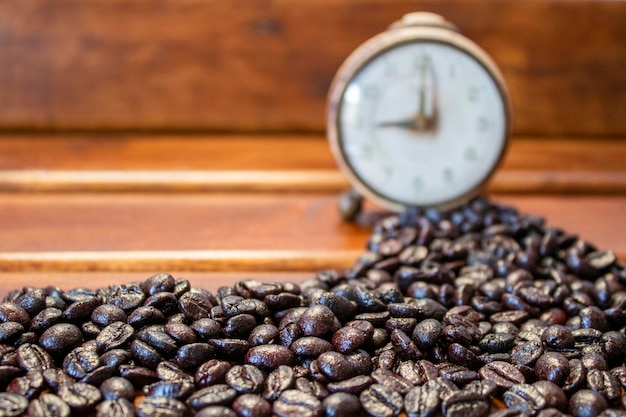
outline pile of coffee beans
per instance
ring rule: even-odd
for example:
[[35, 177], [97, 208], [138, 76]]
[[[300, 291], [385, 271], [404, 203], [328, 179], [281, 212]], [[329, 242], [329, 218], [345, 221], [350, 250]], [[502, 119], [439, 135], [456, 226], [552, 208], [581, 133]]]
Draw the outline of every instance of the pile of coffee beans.
[[494, 205], [481, 197], [451, 212], [412, 209], [378, 222], [363, 254], [348, 271], [323, 271], [303, 283], [242, 281], [213, 293], [162, 273], [141, 282], [92, 290], [26, 287], [9, 293], [0, 306], [0, 416], [61, 417], [88, 415], [122, 417], [231, 417], [354, 417], [361, 416], [456, 417], [560, 417], [625, 417], [626, 357], [626, 269], [611, 251], [601, 251], [575, 235], [545, 225], [541, 218], [520, 214], [513, 208]]

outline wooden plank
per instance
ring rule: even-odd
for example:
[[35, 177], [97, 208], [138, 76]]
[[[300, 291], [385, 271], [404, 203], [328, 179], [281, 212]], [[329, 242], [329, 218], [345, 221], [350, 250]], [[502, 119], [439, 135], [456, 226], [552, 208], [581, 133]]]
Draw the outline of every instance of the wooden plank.
[[[338, 192], [348, 187], [348, 183], [338, 171], [325, 138], [321, 136], [290, 135], [232, 136], [43, 136], [0, 136], [0, 191], [153, 191], [213, 191], [311, 191]], [[542, 138], [515, 137], [503, 164], [489, 186], [489, 193], [543, 193], [626, 194], [626, 141], [596, 138], [553, 138], [549, 140]]]
[[[256, 271], [308, 271], [348, 265], [363, 251], [374, 220], [380, 218], [380, 213], [370, 209], [359, 224], [342, 223], [336, 210], [335, 195], [299, 194], [206, 195], [202, 194], [108, 195], [59, 195], [47, 194], [31, 195], [9, 194], [0, 199], [0, 219], [6, 239], [0, 241], [0, 271], [152, 271], [156, 270], [221, 271], [251, 270]], [[614, 250], [622, 259], [626, 258], [625, 224], [622, 219], [626, 209], [626, 197], [519, 197], [497, 197], [498, 202], [518, 207], [521, 212], [545, 216], [549, 225], [561, 227], [602, 248]]]
[[426, 10], [443, 14], [493, 56], [502, 69], [514, 99], [514, 130], [519, 134], [626, 135], [626, 121], [622, 110], [626, 97], [626, 3], [607, 0], [547, 1], [437, 0], [327, 0], [277, 1], [163, 0], [157, 8], [152, 1], [92, 0], [29, 1], [7, 0], [0, 3], [0, 26], [2, 30], [0, 57], [0, 129], [28, 130], [39, 129], [102, 130], [323, 131], [326, 93], [332, 77], [343, 59], [358, 45], [409, 11]]

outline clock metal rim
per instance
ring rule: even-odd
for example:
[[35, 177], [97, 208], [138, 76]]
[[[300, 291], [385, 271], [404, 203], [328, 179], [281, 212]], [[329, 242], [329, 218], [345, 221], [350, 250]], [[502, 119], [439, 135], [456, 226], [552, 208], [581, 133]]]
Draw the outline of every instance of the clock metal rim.
[[425, 26], [407, 26], [387, 30], [368, 40], [356, 49], [342, 64], [332, 82], [328, 97], [327, 112], [327, 133], [333, 155], [339, 167], [359, 193], [383, 207], [398, 212], [413, 204], [391, 199], [380, 194], [374, 190], [354, 172], [343, 152], [340, 124], [341, 102], [348, 85], [361, 70], [380, 55], [391, 49], [405, 44], [425, 42], [435, 42], [449, 45], [468, 55], [484, 68], [496, 87], [503, 104], [505, 117], [501, 151], [496, 161], [480, 183], [456, 198], [421, 206], [448, 209], [464, 203], [480, 192], [501, 163], [508, 147], [511, 127], [511, 104], [509, 94], [501, 72], [487, 53], [471, 40], [448, 28]]

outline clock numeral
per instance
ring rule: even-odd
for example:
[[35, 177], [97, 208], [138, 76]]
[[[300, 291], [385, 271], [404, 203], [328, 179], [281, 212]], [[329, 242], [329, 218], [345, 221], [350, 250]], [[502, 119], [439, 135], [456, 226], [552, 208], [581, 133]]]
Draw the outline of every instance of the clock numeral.
[[479, 87], [475, 86], [470, 86], [468, 92], [468, 98], [470, 102], [474, 102], [478, 101], [480, 95], [480, 91]]
[[417, 176], [419, 177], [414, 177], [412, 181], [412, 186], [414, 191], [418, 192], [418, 193], [423, 191], [424, 189], [424, 182], [422, 178], [422, 177]]
[[476, 161], [478, 158], [476, 150], [472, 145], [465, 150], [464, 157], [464, 159], [468, 161]]
[[445, 170], [444, 168], [443, 175], [444, 181], [448, 184], [453, 184], [454, 182], [454, 173], [452, 169], [450, 168], [446, 168]]
[[484, 132], [490, 129], [491, 125], [490, 122], [487, 117], [482, 116], [477, 119], [477, 130], [480, 132]]

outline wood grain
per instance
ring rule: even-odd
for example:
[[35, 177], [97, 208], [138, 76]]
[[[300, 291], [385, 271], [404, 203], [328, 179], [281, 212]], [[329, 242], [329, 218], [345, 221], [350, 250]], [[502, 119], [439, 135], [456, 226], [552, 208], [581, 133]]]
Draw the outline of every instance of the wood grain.
[[[342, 223], [336, 210], [336, 196], [323, 194], [260, 194], [224, 195], [189, 194], [91, 195], [14, 194], [4, 195], [0, 201], [0, 224], [4, 225], [4, 235], [11, 238], [0, 240], [0, 270], [29, 271], [138, 271], [143, 270], [238, 271], [242, 270], [265, 271], [306, 271], [349, 265], [363, 251], [374, 220], [380, 216], [371, 209], [358, 224]], [[497, 197], [497, 202], [517, 206], [522, 212], [545, 216], [549, 225], [561, 227], [602, 248], [614, 250], [621, 258], [626, 258], [623, 215], [626, 210], [626, 197], [508, 197]]]
[[[39, 191], [131, 191], [135, 192], [174, 191], [178, 192], [201, 191], [283, 191], [338, 192], [348, 187], [348, 183], [337, 169], [324, 136], [280, 135], [136, 136], [93, 135], [89, 136], [42, 136], [0, 136], [0, 190], [28, 192]], [[493, 193], [545, 194], [550, 193], [626, 194], [626, 141], [596, 138], [539, 138], [517, 137], [512, 140], [508, 154], [488, 189]]]
[[24, 1], [8, 0], [0, 3], [0, 129], [34, 130], [67, 129], [71, 130], [290, 131], [323, 131], [326, 91], [339, 64], [358, 45], [409, 11], [426, 10], [441, 13], [490, 53], [501, 67], [513, 96], [515, 131], [519, 134], [626, 135], [626, 121], [622, 110], [626, 97], [626, 3], [608, 0], [547, 1], [435, 0], [336, 0], [268, 1], [174, 0], [153, 1], [92, 0]]

